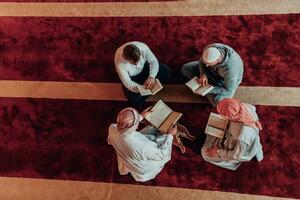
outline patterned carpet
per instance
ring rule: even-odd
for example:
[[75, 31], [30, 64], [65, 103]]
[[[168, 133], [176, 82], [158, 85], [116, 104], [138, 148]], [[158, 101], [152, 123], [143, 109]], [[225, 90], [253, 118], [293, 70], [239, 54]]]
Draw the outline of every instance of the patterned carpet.
[[71, 81], [118, 82], [119, 80], [115, 73], [113, 61], [114, 53], [119, 46], [128, 41], [142, 41], [148, 44], [160, 61], [169, 64], [173, 72], [171, 83], [184, 83], [180, 70], [181, 66], [187, 62], [199, 59], [203, 46], [215, 42], [221, 42], [230, 45], [237, 50], [243, 59], [245, 67], [244, 79], [242, 85], [255, 86], [300, 86], [300, 60], [299, 56], [300, 46], [299, 38], [300, 32], [300, 14], [290, 14], [288, 15], [266, 15], [203, 17], [118, 17], [80, 18], [7, 17], [0, 17], [0, 36], [1, 40], [0, 47], [0, 79], [25, 80]]
[[[173, 148], [172, 159], [155, 179], [142, 184], [135, 182], [131, 176], [119, 176], [115, 152], [106, 142], [108, 125], [115, 122], [117, 112], [128, 105], [124, 101], [101, 101], [30, 98], [10, 98], [0, 97], [0, 176], [68, 180], [74, 180], [154, 186], [162, 186], [274, 196], [294, 198], [300, 198], [300, 142], [299, 130], [300, 108], [291, 106], [257, 106], [257, 111], [264, 128], [261, 136], [265, 159], [259, 164], [254, 158], [251, 162], [244, 163], [234, 172], [214, 166], [204, 161], [200, 155], [200, 150], [205, 138], [203, 133], [209, 113], [215, 110], [207, 104], [177, 103], [169, 103], [172, 109], [184, 113], [182, 121], [197, 138], [196, 142], [184, 141], [188, 152], [183, 156], [178, 149]], [[114, 70], [113, 58], [116, 48], [125, 42], [135, 40], [147, 43], [161, 62], [169, 64], [173, 71], [170, 83], [181, 84], [185, 81], [180, 72], [181, 66], [186, 62], [199, 59], [203, 46], [215, 42], [228, 44], [238, 51], [244, 61], [245, 71], [242, 86], [300, 87], [300, 56], [300, 14], [270, 14], [261, 15], [165, 17], [0, 17], [0, 80], [63, 81], [96, 82], [120, 82]], [[29, 2], [32, 0], [8, 0], [3, 2]], [[45, 0], [45, 2], [70, 2], [67, 0]], [[93, 0], [72, 0], [71, 2], [93, 2]], [[139, 2], [143, 0], [121, 0], [125, 2]]]

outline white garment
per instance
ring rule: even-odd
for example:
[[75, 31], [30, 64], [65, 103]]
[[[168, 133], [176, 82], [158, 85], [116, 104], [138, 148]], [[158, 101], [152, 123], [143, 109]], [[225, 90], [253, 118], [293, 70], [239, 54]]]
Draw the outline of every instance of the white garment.
[[[149, 73], [149, 77], [151, 77], [155, 78], [158, 72], [159, 68], [158, 60], [157, 59], [150, 49], [146, 44], [139, 42], [135, 41], [133, 42], [129, 42], [125, 44], [118, 48], [115, 54], [115, 58], [114, 59], [116, 70], [120, 79], [124, 85], [127, 89], [133, 92], [138, 93], [138, 89], [136, 88], [141, 84], [135, 83], [137, 82], [132, 81], [130, 77], [137, 75], [142, 72], [144, 65], [147, 61], [149, 64], [150, 71]], [[140, 50], [141, 54], [140, 58], [137, 64], [135, 65], [131, 64], [126, 60], [122, 57], [124, 47], [129, 44], [132, 44], [136, 46]]]
[[[150, 135], [154, 132], [158, 132], [157, 129], [148, 126], [139, 132], [136, 131], [128, 133], [122, 134], [118, 131], [116, 124], [111, 124], [109, 128], [108, 140], [108, 144], [112, 145], [117, 153], [118, 159], [118, 165], [120, 174], [125, 176], [129, 171], [136, 181], [144, 182], [154, 178], [161, 171], [165, 164], [171, 159], [171, 155], [173, 136], [168, 134], [153, 136], [155, 135]], [[145, 134], [150, 134], [149, 137]]]
[[[221, 142], [223, 146], [219, 152], [219, 157], [211, 157], [207, 156], [205, 152], [207, 148], [212, 147], [212, 145], [217, 143], [215, 137], [206, 134], [206, 140], [201, 150], [201, 152], [203, 159], [211, 163], [227, 169], [236, 170], [243, 161], [250, 161], [255, 156], [259, 162], [263, 159], [263, 155], [262, 146], [260, 142], [259, 134], [259, 130], [256, 128], [249, 127], [240, 123], [240, 130], [239, 134], [236, 134], [235, 131], [231, 130], [230, 129], [226, 131], [225, 140]], [[258, 120], [258, 117], [256, 113], [255, 107], [249, 104], [246, 104], [247, 108], [253, 115], [256, 120]], [[234, 128], [236, 131], [236, 126]]]

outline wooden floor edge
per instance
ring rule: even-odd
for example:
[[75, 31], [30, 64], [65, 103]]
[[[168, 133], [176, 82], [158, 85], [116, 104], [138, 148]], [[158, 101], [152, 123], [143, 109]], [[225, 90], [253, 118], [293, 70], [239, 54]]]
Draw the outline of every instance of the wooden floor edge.
[[[121, 83], [100, 83], [78, 82], [60, 82], [38, 81], [20, 81], [2, 80], [0, 83], [0, 97], [27, 98], [37, 98], [60, 99], [72, 99], [95, 100], [127, 101], [123, 94]], [[256, 105], [292, 106], [300, 106], [300, 87], [276, 87], [254, 86], [240, 86], [237, 91], [235, 97], [240, 99], [244, 102]], [[149, 98], [151, 102], [161, 99], [167, 102], [190, 103], [208, 103], [205, 97], [201, 97], [192, 93], [185, 85], [165, 84], [163, 89], [156, 95]]]
[[0, 177], [0, 198], [8, 200], [23, 199], [21, 200], [31, 199], [29, 200], [41, 199], [45, 200], [50, 199], [77, 199], [83, 200], [87, 199], [91, 200], [95, 199], [108, 200], [113, 200], [117, 199], [120, 200], [136, 200], [140, 199], [147, 200], [161, 199], [170, 200], [180, 200], [184, 199], [195, 200], [205, 200], [212, 199], [229, 200], [233, 199], [246, 200], [292, 200], [291, 198], [271, 197], [258, 195], [244, 194], [229, 192], [210, 191], [206, 190], [190, 189], [167, 187], [148, 186], [127, 184], [107, 183], [97, 182], [53, 180], [44, 179], [26, 178]]
[[105, 2], [107, 3], [99, 2], [73, 3], [53, 2], [49, 3], [19, 2], [0, 2], [0, 16], [9, 16], [22, 17], [26, 16], [43, 17], [137, 17], [170, 16], [214, 16], [237, 15], [277, 14], [283, 14], [300, 13], [300, 1], [296, 0], [252, 0], [250, 1], [232, 0], [229, 5], [227, 0], [220, 0], [216, 1], [208, 0], [186, 0], [188, 1], [160, 2]]

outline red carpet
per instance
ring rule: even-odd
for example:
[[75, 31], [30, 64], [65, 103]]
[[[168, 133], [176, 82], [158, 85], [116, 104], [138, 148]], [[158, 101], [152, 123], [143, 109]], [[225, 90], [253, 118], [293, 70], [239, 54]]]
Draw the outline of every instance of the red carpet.
[[202, 48], [207, 44], [214, 42], [220, 42], [229, 44], [239, 52], [245, 63], [245, 73], [242, 85], [261, 86], [300, 86], [300, 59], [299, 55], [300, 47], [299, 37], [300, 33], [300, 14], [290, 14], [288, 15], [262, 15], [240, 16], [204, 17], [139, 17], [105, 18], [53, 18], [31, 17], [0, 17], [0, 79], [26, 80], [71, 81], [120, 82], [114, 71], [113, 56], [116, 48], [125, 42], [135, 40], [143, 41], [150, 46], [161, 62], [169, 63], [174, 72], [172, 76], [171, 83], [180, 83], [184, 82], [179, 68], [186, 62], [198, 59]]
[[[122, 108], [126, 106], [126, 102], [97, 101], [29, 99], [4, 98], [0, 100], [0, 122], [1, 126], [0, 151], [0, 176], [34, 177], [55, 179], [96, 181], [139, 184], [130, 176], [118, 176], [116, 158], [113, 148], [106, 144], [107, 130], [108, 125], [115, 120], [115, 114]], [[198, 135], [195, 143], [185, 142], [187, 149], [187, 154], [183, 155], [175, 148], [171, 160], [155, 180], [145, 183], [145, 185], [190, 188], [275, 196], [300, 198], [300, 134], [300, 125], [296, 119], [300, 119], [300, 108], [292, 107], [270, 107], [259, 106], [257, 110], [264, 128], [261, 134], [262, 142], [266, 158], [260, 163], [254, 160], [243, 164], [234, 172], [219, 168], [203, 161], [200, 155], [200, 149], [204, 139], [203, 129], [206, 123], [208, 114], [211, 110], [207, 105], [195, 104], [170, 104], [171, 108], [185, 113], [181, 123], [186, 124], [193, 134]]]

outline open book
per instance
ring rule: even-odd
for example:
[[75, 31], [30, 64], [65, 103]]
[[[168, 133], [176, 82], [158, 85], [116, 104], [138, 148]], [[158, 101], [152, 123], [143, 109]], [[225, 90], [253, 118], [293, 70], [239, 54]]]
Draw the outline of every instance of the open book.
[[180, 118], [182, 115], [182, 113], [180, 113], [173, 111], [162, 101], [160, 99], [150, 110], [151, 112], [145, 116], [145, 119], [151, 124], [155, 127], [162, 131], [162, 132], [167, 133], [170, 127], [177, 123], [177, 122]]
[[151, 89], [147, 89], [142, 85], [138, 87], [137, 86], [139, 93], [142, 95], [140, 96], [154, 95], [162, 89], [163, 87], [160, 81], [158, 80], [160, 79], [155, 79], [156, 83], [152, 89], [150, 90]]
[[204, 96], [214, 88], [212, 85], [208, 84], [205, 86], [201, 86], [201, 85], [198, 81], [198, 77], [195, 77], [193, 78], [184, 84], [186, 85], [196, 94], [203, 96]]
[[229, 120], [225, 118], [220, 115], [214, 113], [210, 113], [210, 114], [207, 125], [205, 131], [205, 133], [211, 135], [215, 137], [222, 138], [224, 137]]

